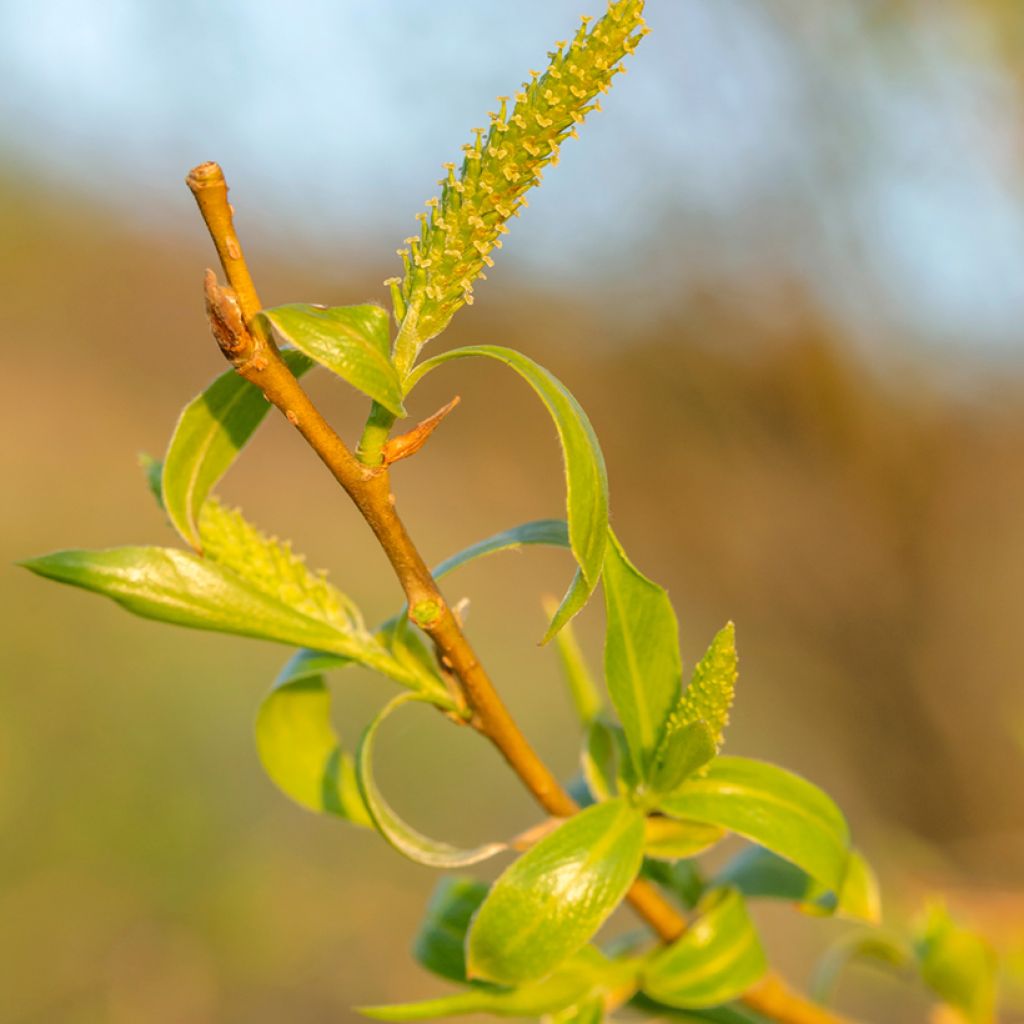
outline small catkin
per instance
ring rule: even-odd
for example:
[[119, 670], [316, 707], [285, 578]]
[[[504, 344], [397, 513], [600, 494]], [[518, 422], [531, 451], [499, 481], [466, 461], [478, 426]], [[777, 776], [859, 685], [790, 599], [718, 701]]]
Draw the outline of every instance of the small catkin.
[[709, 727], [718, 748], [722, 743], [734, 697], [738, 671], [738, 662], [735, 644], [735, 630], [731, 621], [716, 635], [707, 651], [695, 668], [689, 685], [684, 692], [666, 727], [666, 736], [693, 722], [702, 721]]
[[524, 193], [540, 182], [543, 168], [557, 163], [559, 147], [566, 137], [572, 137], [589, 112], [600, 109], [597, 95], [607, 91], [615, 75], [625, 70], [618, 65], [648, 31], [642, 18], [643, 0], [612, 0], [606, 13], [591, 27], [586, 17], [571, 42], [557, 43], [546, 72], [534, 72], [514, 98], [498, 97], [498, 110], [490, 114], [490, 129], [476, 129], [474, 141], [465, 145], [461, 172], [452, 164], [445, 165], [446, 176], [440, 181], [441, 195], [427, 201], [428, 212], [416, 215], [422, 226], [419, 235], [406, 240], [406, 248], [398, 250], [404, 264], [404, 277], [389, 279], [396, 318], [402, 320], [408, 310], [415, 309], [417, 335], [423, 342], [441, 332], [459, 307], [473, 302], [473, 285], [493, 263], [492, 251], [501, 247], [501, 235], [507, 231], [507, 221], [527, 205]]

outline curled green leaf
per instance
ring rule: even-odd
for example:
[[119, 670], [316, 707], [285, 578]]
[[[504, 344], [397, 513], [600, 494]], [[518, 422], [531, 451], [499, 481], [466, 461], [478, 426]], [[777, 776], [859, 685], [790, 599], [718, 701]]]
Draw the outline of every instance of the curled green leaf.
[[665, 949], [653, 955], [642, 975], [641, 985], [644, 993], [662, 1003], [682, 1009], [718, 1006], [736, 998], [762, 977], [767, 968], [766, 957], [741, 895], [735, 890], [721, 890], [711, 894], [702, 902], [696, 919], [682, 936]]
[[661, 816], [648, 817], [645, 823], [645, 839], [644, 852], [646, 857], [664, 860], [674, 860], [693, 857], [704, 852], [725, 837], [725, 830], [719, 827], [698, 822], [684, 821]]
[[402, 694], [389, 702], [364, 732], [356, 756], [357, 777], [364, 800], [377, 829], [388, 842], [401, 853], [415, 862], [438, 868], [453, 868], [466, 866], [490, 858], [508, 847], [503, 843], [489, 843], [470, 849], [462, 849], [427, 837], [404, 822], [386, 802], [376, 783], [373, 771], [373, 757], [375, 740], [381, 723], [402, 705], [412, 702], [424, 702], [427, 698], [419, 694]]
[[[199, 514], [212, 489], [228, 469], [271, 408], [261, 391], [232, 369], [220, 375], [210, 386], [187, 405], [180, 415], [163, 462], [161, 484], [162, 501], [172, 523], [183, 539], [196, 550], [200, 549]], [[313, 362], [303, 353], [293, 350], [283, 350], [280, 356], [297, 378], [313, 366]]]
[[517, 860], [496, 881], [473, 922], [467, 942], [467, 962], [469, 977], [515, 985], [546, 976], [585, 945], [624, 897], [641, 867], [644, 835], [643, 814], [621, 798], [592, 806], [566, 821]]
[[330, 720], [331, 697], [321, 674], [327, 669], [347, 663], [346, 659], [316, 652], [304, 652], [290, 661], [261, 705], [256, 722], [256, 739], [259, 758], [269, 777], [290, 798], [310, 810], [338, 815], [358, 825], [371, 826], [372, 822], [359, 789], [353, 759], [343, 748]]
[[583, 607], [599, 581], [608, 544], [608, 486], [603, 454], [588, 418], [573, 396], [554, 375], [520, 352], [499, 346], [472, 346], [449, 351], [424, 362], [410, 376], [407, 383], [408, 391], [427, 373], [441, 364], [457, 359], [481, 357], [497, 360], [517, 372], [534, 390], [552, 416], [562, 446], [567, 488], [567, 517], [571, 549], [579, 567], [578, 574], [561, 604], [544, 639], [549, 640]]

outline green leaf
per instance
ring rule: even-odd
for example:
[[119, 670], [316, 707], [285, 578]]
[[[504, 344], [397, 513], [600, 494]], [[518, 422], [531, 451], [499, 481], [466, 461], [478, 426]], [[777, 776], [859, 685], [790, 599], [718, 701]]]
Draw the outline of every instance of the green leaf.
[[[163, 504], [173, 525], [184, 540], [198, 551], [201, 545], [198, 528], [198, 516], [209, 494], [255, 431], [271, 407], [259, 389], [242, 378], [233, 368], [219, 376], [210, 386], [187, 405], [180, 416], [164, 459], [161, 486]], [[302, 376], [314, 363], [301, 352], [285, 350], [280, 354], [295, 376]]]
[[567, 486], [567, 517], [572, 551], [579, 567], [579, 572], [563, 601], [544, 639], [549, 640], [583, 607], [599, 582], [608, 542], [608, 485], [604, 460], [594, 431], [586, 415], [573, 396], [554, 375], [521, 353], [511, 349], [497, 346], [472, 346], [446, 352], [420, 364], [409, 377], [408, 389], [433, 369], [451, 360], [479, 356], [502, 362], [519, 374], [535, 391], [552, 416], [562, 446]]
[[[603, 702], [597, 685], [590, 671], [571, 625], [567, 624], [555, 637], [556, 646], [563, 675], [567, 683], [578, 718], [585, 728], [595, 721], [602, 710]], [[545, 609], [552, 618], [557, 612], [557, 607], [554, 601], [545, 601]]]
[[353, 759], [342, 747], [331, 722], [331, 698], [321, 672], [348, 662], [338, 656], [313, 652], [301, 652], [290, 661], [261, 705], [256, 722], [257, 749], [262, 764], [269, 777], [286, 795], [310, 810], [338, 815], [358, 825], [371, 826], [372, 822], [358, 787]]
[[394, 848], [413, 861], [433, 867], [452, 868], [466, 866], [489, 858], [507, 848], [505, 843], [490, 843], [471, 849], [462, 849], [426, 837], [401, 820], [384, 799], [376, 784], [373, 773], [373, 753], [377, 732], [383, 721], [404, 704], [426, 700], [420, 694], [402, 694], [389, 702], [364, 732], [356, 756], [357, 777], [362, 794], [377, 829]]
[[401, 382], [389, 355], [388, 313], [377, 305], [361, 305], [329, 308], [305, 304], [289, 304], [262, 311], [260, 315], [268, 321], [280, 337], [310, 358], [333, 372], [398, 417], [404, 416]]
[[138, 456], [138, 463], [145, 476], [147, 486], [160, 508], [164, 508], [162, 489], [162, 482], [163, 462], [144, 452], [140, 452]]
[[678, 698], [681, 675], [681, 664], [676, 617], [665, 590], [641, 574], [629, 561], [616, 538], [612, 535], [607, 554], [604, 576], [606, 607], [605, 674], [610, 696], [624, 728], [637, 775], [642, 779], [649, 778], [668, 715]]
[[992, 1024], [995, 1020], [997, 959], [989, 943], [977, 933], [956, 923], [940, 903], [929, 908], [918, 927], [914, 945], [922, 978], [942, 1001], [958, 1010], [970, 1024]]
[[667, 860], [674, 860], [693, 857], [705, 851], [723, 839], [726, 833], [723, 828], [698, 822], [684, 821], [658, 816], [647, 818], [645, 825], [645, 841], [644, 852], [646, 857]]
[[176, 549], [149, 547], [128, 547], [97, 551], [71, 550], [58, 552], [21, 563], [41, 576], [91, 590], [112, 598], [128, 610], [143, 617], [185, 626], [271, 640], [295, 646], [305, 646], [365, 660], [372, 657], [380, 671], [392, 670], [388, 653], [381, 648], [379, 658], [363, 648], [353, 637], [328, 624], [293, 609], [249, 584], [230, 570], [192, 554]]
[[665, 737], [680, 727], [702, 721], [711, 732], [716, 750], [721, 747], [733, 700], [738, 671], [734, 625], [730, 622], [716, 635], [707, 651], [695, 668], [689, 684], [671, 715]]
[[651, 786], [655, 791], [665, 793], [672, 792], [689, 776], [702, 767], [714, 757], [717, 751], [714, 736], [702, 720], [685, 724], [678, 722], [670, 725], [659, 747], [651, 779]]
[[712, 884], [716, 886], [734, 886], [747, 898], [765, 898], [791, 901], [799, 905], [801, 910], [812, 915], [830, 915], [877, 924], [881, 918], [880, 898], [877, 880], [872, 869], [860, 851], [852, 849], [848, 856], [844, 878], [838, 895], [815, 880], [802, 869], [763, 847], [755, 845], [746, 848], [729, 861], [715, 877]]
[[622, 900], [639, 871], [642, 859], [644, 833], [642, 813], [621, 799], [593, 806], [572, 817], [514, 862], [496, 881], [478, 913], [468, 936], [468, 976], [505, 984], [517, 984], [545, 976], [583, 946]]
[[428, 905], [425, 917], [414, 942], [413, 950], [415, 958], [425, 968], [440, 976], [459, 983], [466, 983], [465, 941], [472, 917], [486, 896], [489, 886], [475, 879], [463, 876], [448, 876], [440, 880]]
[[682, 936], [665, 949], [654, 954], [643, 973], [641, 983], [644, 993], [660, 1002], [683, 1009], [719, 1006], [736, 998], [761, 978], [767, 969], [766, 958], [742, 897], [735, 889], [714, 892], [699, 908], [699, 915]]
[[681, 1024], [771, 1024], [770, 1019], [748, 1010], [740, 1004], [735, 1003], [724, 1006], [701, 1009], [682, 1010], [668, 1006], [640, 993], [633, 998], [628, 1005], [643, 1014], [646, 1020], [663, 1020], [677, 1022]]
[[596, 802], [607, 801], [620, 794], [620, 764], [628, 755], [621, 729], [596, 718], [590, 724], [585, 735], [581, 759], [583, 775], [589, 791]]
[[495, 989], [491, 987], [477, 987], [451, 995], [415, 1003], [358, 1008], [358, 1012], [374, 1019], [390, 1021], [431, 1020], [441, 1017], [486, 1013], [506, 1017], [536, 1017], [556, 1013], [587, 999], [600, 985], [602, 972], [589, 957], [577, 957], [568, 962], [559, 970], [541, 981], [508, 990]]
[[721, 826], [765, 847], [801, 867], [824, 886], [835, 891], [839, 889], [845, 875], [849, 850], [849, 831], [843, 815], [829, 797], [816, 787], [799, 776], [769, 763], [738, 757], [719, 757], [712, 761], [703, 774], [689, 777], [675, 793], [660, 799], [659, 808], [672, 816]]

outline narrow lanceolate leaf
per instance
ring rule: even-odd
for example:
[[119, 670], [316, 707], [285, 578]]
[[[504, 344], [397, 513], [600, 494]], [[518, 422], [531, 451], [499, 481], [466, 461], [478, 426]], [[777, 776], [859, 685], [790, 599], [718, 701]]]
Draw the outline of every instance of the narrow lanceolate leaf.
[[401, 385], [397, 371], [390, 360], [389, 319], [386, 310], [374, 305], [363, 305], [329, 308], [303, 304], [291, 304], [264, 310], [261, 314], [272, 326], [280, 337], [310, 358], [330, 370], [397, 416], [404, 416]]
[[439, 579], [468, 563], [490, 554], [531, 545], [570, 548], [569, 535], [567, 523], [559, 518], [531, 521], [493, 535], [466, 548], [438, 564], [432, 572], [435, 579]]
[[[198, 525], [200, 511], [212, 489], [228, 469], [271, 407], [259, 389], [245, 380], [234, 370], [229, 370], [217, 378], [210, 386], [187, 405], [180, 416], [163, 462], [161, 489], [163, 504], [173, 525], [186, 542], [198, 550], [201, 546]], [[301, 377], [314, 363], [301, 352], [286, 350], [280, 354], [294, 375]]]
[[483, 1013], [504, 1017], [539, 1017], [557, 1013], [585, 1000], [601, 987], [602, 973], [589, 956], [572, 959], [551, 976], [540, 981], [505, 990], [488, 987], [478, 987], [451, 995], [420, 1002], [387, 1006], [361, 1007], [357, 1012], [374, 1019], [392, 1021], [432, 1020], [447, 1017]]
[[943, 905], [936, 904], [930, 907], [917, 928], [915, 951], [922, 978], [941, 1000], [958, 1011], [969, 1024], [992, 1024], [995, 1020], [997, 960], [993, 949], [981, 935], [955, 922]]
[[642, 813], [621, 799], [592, 806], [565, 822], [515, 862], [498, 878], [476, 916], [468, 937], [467, 962], [469, 977], [515, 985], [546, 976], [586, 943], [621, 901], [641, 868], [644, 834]]
[[309, 617], [247, 583], [235, 573], [208, 560], [177, 549], [150, 547], [126, 547], [99, 551], [68, 550], [22, 563], [36, 574], [97, 592], [112, 598], [128, 610], [143, 617], [190, 627], [255, 637], [357, 657], [364, 653], [352, 637], [326, 622]]
[[604, 576], [606, 608], [605, 673], [609, 693], [624, 728], [638, 776], [643, 780], [650, 777], [669, 711], [678, 700], [681, 672], [677, 621], [666, 591], [641, 574], [629, 561], [617, 540], [612, 536], [607, 555]]
[[502, 362], [519, 374], [536, 392], [552, 416], [562, 446], [567, 486], [567, 518], [571, 548], [579, 570], [544, 639], [551, 639], [584, 605], [599, 582], [608, 544], [608, 486], [604, 458], [592, 427], [585, 413], [564, 385], [548, 371], [520, 352], [497, 346], [472, 346], [446, 352], [421, 364], [409, 379], [409, 388], [435, 367], [451, 360], [478, 356]]
[[348, 662], [346, 658], [314, 652], [303, 652], [290, 661], [261, 705], [256, 722], [256, 740], [260, 760], [269, 777], [286, 795], [308, 809], [337, 815], [359, 825], [370, 826], [372, 822], [358, 787], [353, 759], [343, 748], [331, 722], [331, 698], [322, 674], [326, 670]]
[[440, 868], [453, 868], [465, 866], [487, 859], [507, 848], [505, 843], [489, 843], [470, 849], [463, 849], [426, 837], [403, 821], [387, 803], [376, 784], [373, 768], [374, 746], [378, 730], [383, 721], [402, 705], [414, 701], [423, 701], [425, 697], [415, 694], [402, 694], [388, 703], [363, 734], [356, 757], [357, 778], [364, 800], [377, 829], [392, 846], [408, 858], [422, 864]]
[[485, 898], [490, 887], [474, 878], [462, 876], [446, 876], [437, 884], [414, 943], [413, 952], [416, 959], [425, 968], [440, 976], [459, 983], [466, 983], [465, 942], [472, 917]]
[[726, 1003], [740, 995], [763, 976], [767, 968], [765, 955], [741, 895], [735, 889], [715, 892], [703, 903], [698, 916], [684, 934], [667, 948], [653, 955], [642, 975], [642, 990], [659, 1002], [682, 1009], [712, 1007]]
[[490, 114], [490, 130], [477, 129], [475, 141], [463, 147], [465, 155], [459, 174], [454, 164], [447, 164], [440, 197], [428, 201], [429, 214], [420, 214], [421, 233], [406, 240], [409, 249], [400, 250], [405, 270], [404, 280], [391, 279], [396, 318], [415, 315], [419, 336], [424, 342], [441, 331], [461, 305], [472, 302], [473, 283], [492, 262], [489, 254], [501, 245], [500, 235], [507, 230], [506, 223], [527, 203], [523, 195], [540, 181], [542, 169], [557, 162], [559, 146], [566, 137], [573, 137], [588, 112], [598, 109], [597, 94], [607, 91], [623, 57], [631, 53], [646, 30], [641, 15], [644, 0], [614, 0], [589, 32], [587, 18], [570, 43], [558, 43], [545, 73], [533, 72], [512, 101], [500, 96], [498, 110]]
[[707, 651], [695, 668], [690, 682], [672, 713], [666, 731], [666, 740], [678, 729], [696, 722], [703, 722], [710, 732], [717, 748], [721, 747], [733, 700], [738, 672], [734, 625], [730, 622], [716, 635]]
[[712, 761], [704, 773], [687, 778], [675, 793], [661, 798], [659, 808], [669, 815], [723, 827], [765, 847], [802, 868], [826, 888], [837, 892], [845, 876], [849, 851], [849, 830], [843, 815], [828, 796], [803, 778], [774, 765], [739, 757], [719, 757]]

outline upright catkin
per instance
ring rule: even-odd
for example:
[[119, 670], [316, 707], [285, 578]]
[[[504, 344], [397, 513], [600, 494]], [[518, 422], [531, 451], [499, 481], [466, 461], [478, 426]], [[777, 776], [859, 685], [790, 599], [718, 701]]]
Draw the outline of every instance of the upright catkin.
[[454, 163], [446, 164], [440, 195], [427, 201], [428, 212], [416, 215], [421, 224], [420, 234], [406, 239], [407, 248], [397, 250], [404, 264], [404, 277], [389, 278], [395, 315], [416, 338], [415, 349], [442, 331], [459, 307], [472, 303], [474, 281], [484, 278], [483, 267], [493, 265], [492, 250], [499, 248], [509, 220], [527, 205], [524, 193], [540, 182], [544, 167], [557, 164], [560, 145], [568, 137], [576, 137], [576, 130], [589, 112], [600, 109], [598, 94], [608, 90], [615, 75], [626, 70], [618, 65], [648, 31], [642, 17], [643, 0], [612, 0], [606, 13], [590, 28], [591, 19], [584, 18], [572, 42], [558, 42], [545, 72], [531, 72], [531, 79], [512, 97], [498, 97], [498, 110], [490, 114], [490, 129], [476, 129], [474, 141], [463, 146], [464, 157], [459, 174]]

